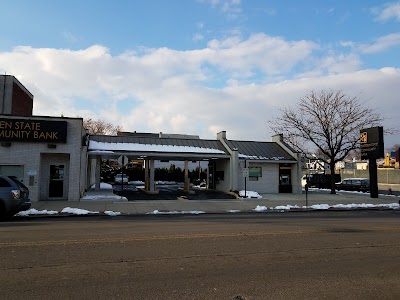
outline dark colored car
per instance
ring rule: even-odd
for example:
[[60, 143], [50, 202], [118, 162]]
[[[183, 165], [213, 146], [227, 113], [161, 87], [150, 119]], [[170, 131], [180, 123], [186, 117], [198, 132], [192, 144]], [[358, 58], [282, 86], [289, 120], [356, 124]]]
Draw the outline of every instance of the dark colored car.
[[368, 178], [348, 178], [339, 183], [336, 183], [336, 189], [339, 190], [351, 191], [366, 192], [370, 191], [370, 182]]
[[6, 176], [0, 175], [0, 219], [12, 216], [17, 213], [21, 211], [27, 210], [31, 207], [31, 203], [29, 197], [29, 191], [27, 187], [14, 176]]

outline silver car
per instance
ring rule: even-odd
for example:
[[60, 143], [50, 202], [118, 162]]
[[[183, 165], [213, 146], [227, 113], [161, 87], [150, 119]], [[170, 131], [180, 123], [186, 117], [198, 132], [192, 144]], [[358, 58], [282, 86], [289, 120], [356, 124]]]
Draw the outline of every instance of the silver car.
[[6, 176], [0, 175], [0, 219], [4, 219], [13, 215], [21, 211], [27, 210], [31, 207], [31, 203], [29, 197], [29, 191], [27, 187], [14, 176]]

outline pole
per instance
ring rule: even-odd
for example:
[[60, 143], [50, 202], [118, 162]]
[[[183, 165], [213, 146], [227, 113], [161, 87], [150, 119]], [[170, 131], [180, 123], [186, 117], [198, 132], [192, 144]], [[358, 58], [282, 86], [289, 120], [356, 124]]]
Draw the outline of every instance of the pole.
[[125, 169], [124, 165], [122, 168], [122, 191], [121, 191], [123, 194], [124, 186], [124, 167]]
[[378, 193], [377, 174], [377, 168], [376, 159], [374, 158], [370, 158], [369, 161], [369, 167], [370, 185], [370, 197], [373, 198], [378, 198]]
[[308, 183], [306, 183], [305, 186], [306, 200], [306, 209], [308, 209]]
[[[245, 198], [247, 198], [247, 174], [245, 177]], [[247, 168], [247, 162], [245, 159], [245, 168]]]

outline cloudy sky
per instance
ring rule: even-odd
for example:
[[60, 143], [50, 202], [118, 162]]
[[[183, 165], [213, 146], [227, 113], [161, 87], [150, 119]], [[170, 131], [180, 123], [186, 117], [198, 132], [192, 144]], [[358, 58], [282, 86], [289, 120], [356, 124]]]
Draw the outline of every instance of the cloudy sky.
[[[216, 138], [216, 133], [225, 129], [228, 139], [270, 141], [271, 133], [266, 123], [279, 113], [278, 107], [294, 104], [309, 91], [325, 89], [342, 90], [345, 94], [362, 99], [369, 106], [377, 109], [385, 119], [384, 127], [400, 127], [400, 1], [356, 0], [342, 1], [298, 0], [148, 0], [144, 1], [60, 0], [16, 0], [10, 1], [0, 0], [2, 15], [2, 33], [0, 39], [0, 72], [16, 76], [34, 95], [34, 115], [40, 115], [94, 118], [121, 125], [125, 131], [198, 134], [202, 138]], [[400, 143], [400, 135], [385, 135], [385, 147]]]

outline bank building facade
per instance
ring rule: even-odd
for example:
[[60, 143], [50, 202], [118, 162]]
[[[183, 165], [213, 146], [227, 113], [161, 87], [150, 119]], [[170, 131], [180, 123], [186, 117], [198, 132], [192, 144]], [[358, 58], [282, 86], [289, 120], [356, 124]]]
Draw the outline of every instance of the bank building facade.
[[55, 200], [79, 201], [88, 189], [100, 189], [101, 176], [100, 167], [102, 160], [117, 159], [124, 156], [131, 160], [143, 160], [145, 168], [145, 192], [152, 193], [157, 192], [154, 176], [155, 161], [185, 161], [185, 188], [189, 193], [190, 183], [187, 175], [187, 161], [207, 161], [207, 184], [209, 188], [225, 192], [242, 190], [247, 183], [247, 189], [263, 193], [301, 193], [301, 167], [300, 154], [292, 150], [283, 140], [282, 135], [273, 136], [271, 142], [241, 141], [229, 140], [225, 131], [219, 132], [216, 139], [201, 139], [195, 135], [155, 133], [120, 133], [116, 136], [89, 135], [84, 127], [82, 118], [39, 116], [33, 115], [33, 96], [13, 75], [0, 75], [0, 174], [18, 177], [29, 189], [31, 202]]

